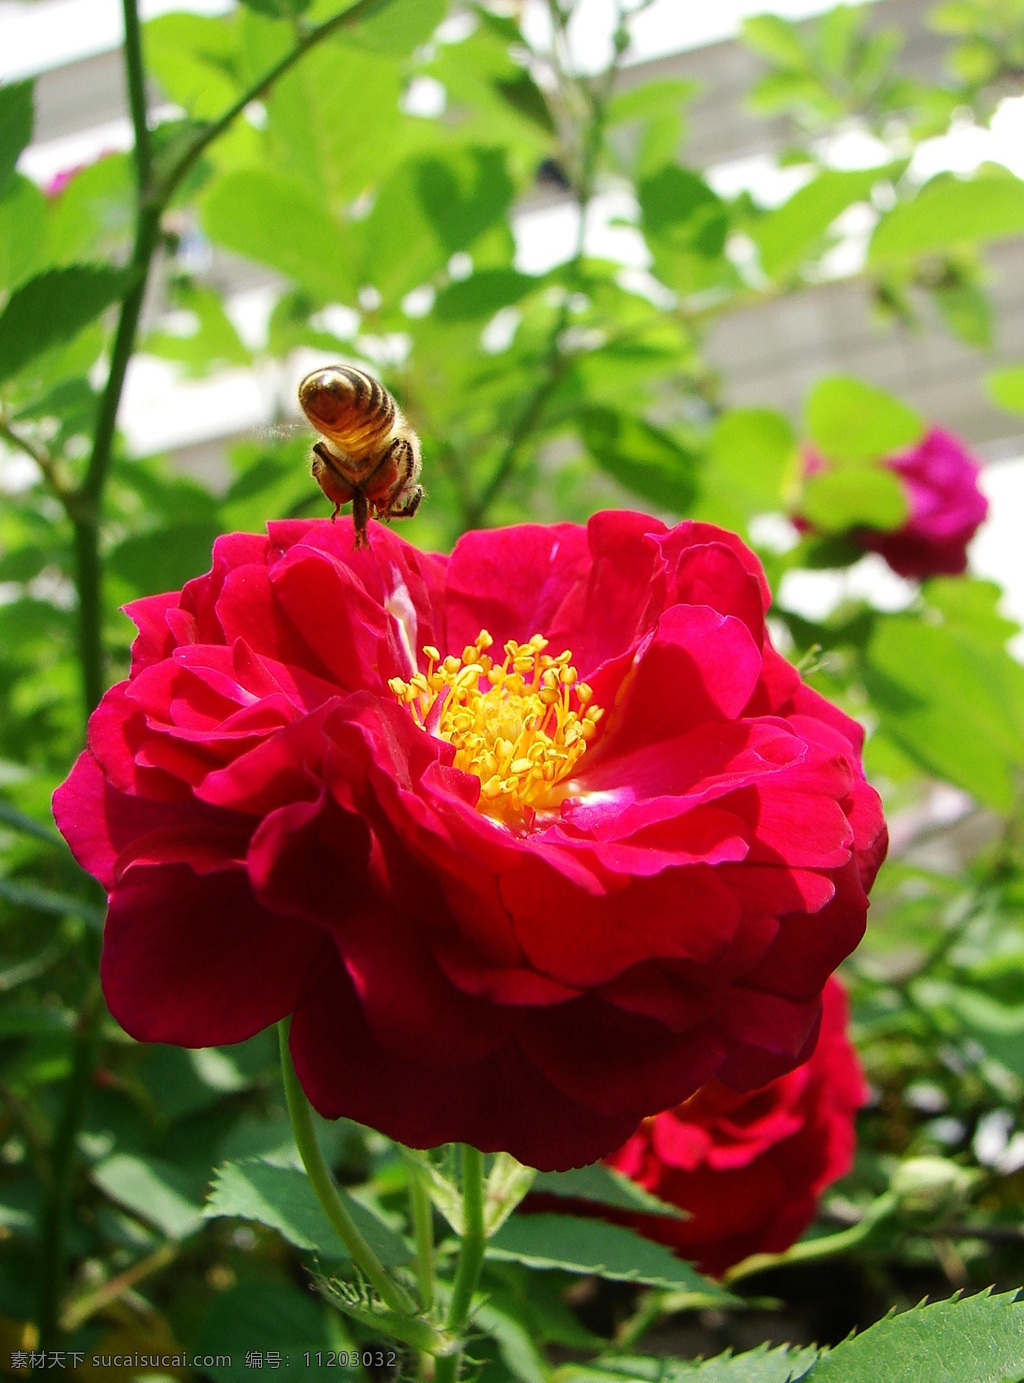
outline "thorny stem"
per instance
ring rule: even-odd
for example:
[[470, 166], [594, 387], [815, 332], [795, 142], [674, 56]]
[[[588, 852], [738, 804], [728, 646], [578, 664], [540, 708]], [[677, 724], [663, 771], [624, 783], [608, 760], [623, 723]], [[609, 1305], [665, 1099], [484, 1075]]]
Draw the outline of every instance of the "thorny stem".
[[[446, 1328], [454, 1335], [461, 1335], [468, 1321], [474, 1293], [478, 1284], [486, 1246], [484, 1214], [484, 1183], [482, 1154], [470, 1145], [462, 1145], [463, 1227], [458, 1263], [446, 1320]], [[454, 1354], [437, 1358], [435, 1378], [437, 1383], [457, 1383], [460, 1354]]]
[[404, 1290], [390, 1277], [355, 1223], [339, 1194], [316, 1137], [310, 1106], [295, 1071], [289, 1048], [290, 1019], [284, 1019], [278, 1025], [282, 1073], [290, 1119], [298, 1150], [314, 1191], [327, 1217], [347, 1249], [354, 1263], [389, 1307], [400, 1314], [414, 1317], [417, 1313], [415, 1305]]

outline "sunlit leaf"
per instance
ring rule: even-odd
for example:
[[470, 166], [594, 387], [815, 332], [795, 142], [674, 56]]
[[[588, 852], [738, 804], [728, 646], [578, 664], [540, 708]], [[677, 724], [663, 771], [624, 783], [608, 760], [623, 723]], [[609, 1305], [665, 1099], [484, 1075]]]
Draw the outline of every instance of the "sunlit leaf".
[[46, 271], [25, 283], [13, 293], [0, 317], [0, 382], [9, 379], [47, 350], [74, 337], [123, 293], [131, 281], [131, 273], [105, 266], [77, 265], [66, 268]]
[[925, 431], [923, 420], [913, 410], [892, 395], [851, 377], [831, 376], [820, 381], [810, 392], [805, 403], [806, 428], [809, 438], [821, 454], [832, 462], [855, 463], [880, 459], [917, 442]]
[[186, 1238], [197, 1230], [202, 1222], [202, 1209], [190, 1197], [185, 1179], [174, 1165], [155, 1159], [119, 1153], [106, 1159], [93, 1168], [92, 1178], [110, 1197], [156, 1226], [171, 1239]]
[[889, 1383], [1018, 1383], [1024, 1373], [1024, 1308], [1014, 1291], [1000, 1294], [985, 1294], [926, 1305], [886, 1318], [835, 1347], [810, 1372], [811, 1383]]
[[909, 510], [906, 494], [895, 474], [879, 466], [849, 466], [815, 473], [806, 480], [800, 498], [800, 513], [818, 530], [825, 533], [840, 533], [852, 528], [861, 526], [884, 531], [896, 530], [906, 522]]
[[875, 184], [886, 176], [887, 170], [879, 168], [853, 171], [823, 170], [781, 206], [753, 224], [750, 233], [760, 249], [762, 266], [767, 274], [774, 276], [783, 270], [798, 265], [807, 253], [812, 250], [835, 219], [852, 204], [866, 200]]
[[345, 301], [353, 298], [356, 286], [352, 268], [353, 252], [351, 242], [325, 205], [298, 180], [265, 170], [252, 169], [229, 173], [217, 180], [201, 201], [200, 212], [207, 234], [226, 247], [279, 271], [327, 301]]
[[988, 392], [997, 404], [1008, 411], [1024, 413], [1024, 363], [990, 372], [986, 377], [985, 382]]
[[881, 220], [871, 240], [869, 257], [872, 262], [941, 250], [958, 242], [996, 239], [1024, 232], [1024, 183], [1004, 169], [980, 171], [969, 181], [943, 174], [928, 184], [910, 201], [900, 203]]

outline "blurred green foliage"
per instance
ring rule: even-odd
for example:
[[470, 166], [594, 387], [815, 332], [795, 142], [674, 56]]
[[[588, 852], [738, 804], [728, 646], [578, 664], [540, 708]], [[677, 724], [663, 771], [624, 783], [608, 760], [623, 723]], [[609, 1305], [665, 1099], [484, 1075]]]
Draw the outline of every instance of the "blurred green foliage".
[[[851, 527], [898, 528], [906, 502], [882, 457], [918, 439], [928, 422], [882, 391], [840, 376], [817, 383], [799, 420], [765, 407], [736, 409], [702, 348], [710, 323], [732, 309], [819, 283], [850, 207], [867, 209], [874, 225], [861, 273], [866, 306], [911, 325], [930, 298], [953, 334], [979, 348], [992, 337], [983, 247], [1024, 230], [1024, 184], [1001, 167], [919, 180], [913, 150], [956, 120], [984, 123], [1024, 68], [1024, 9], [1018, 0], [941, 3], [931, 21], [950, 41], [946, 71], [930, 85], [901, 67], [901, 37], [848, 5], [801, 26], [767, 14], [748, 21], [744, 36], [765, 63], [751, 105], [787, 119], [802, 186], [778, 208], [720, 195], [685, 157], [689, 82], [622, 76], [630, 12], [607, 70], [581, 77], [565, 59], [572, 0], [550, 2], [551, 42], [529, 41], [506, 5], [391, 0], [351, 27], [318, 34], [336, 0], [248, 0], [225, 17], [167, 13], [144, 26], [145, 68], [183, 115], [147, 133], [141, 155], [107, 154], [46, 196], [14, 167], [32, 132], [32, 83], [0, 87], [0, 438], [8, 455], [0, 532], [0, 1358], [60, 1329], [68, 1349], [227, 1348], [344, 1351], [378, 1338], [306, 1291], [310, 1247], [332, 1256], [299, 1177], [270, 1034], [232, 1048], [195, 1052], [133, 1044], [104, 1012], [95, 980], [103, 902], [50, 829], [48, 799], [79, 751], [99, 669], [108, 682], [125, 674], [132, 631], [117, 607], [205, 570], [216, 534], [324, 511], [286, 380], [328, 355], [379, 370], [422, 436], [428, 499], [402, 533], [426, 547], [447, 548], [467, 526], [585, 517], [614, 503], [722, 523], [758, 545], [776, 596], [774, 632], [811, 682], [868, 725], [867, 765], [899, 828], [876, 892], [869, 937], [850, 965], [857, 1038], [873, 1087], [856, 1172], [826, 1202], [818, 1233], [861, 1220], [906, 1158], [933, 1157], [976, 1175], [930, 1220], [897, 1209], [850, 1252], [852, 1282], [838, 1336], [924, 1294], [1020, 1280], [1024, 1089], [1024, 670], [1009, 655], [997, 587], [972, 578], [926, 581], [895, 614], [853, 593], [816, 622], [786, 607], [786, 577], [857, 560]], [[689, 1377], [622, 1353], [665, 1314], [711, 1304], [724, 1309], [699, 1346], [749, 1343], [721, 1290], [677, 1264], [672, 1282], [653, 1270], [631, 1286], [579, 1288], [578, 1273], [607, 1267], [609, 1246], [581, 1242], [568, 1262], [557, 1233], [523, 1250], [511, 1229], [488, 1267], [474, 1350], [481, 1381]], [[231, 446], [226, 478], [186, 476], [164, 457], [135, 457], [111, 428], [120, 394], [118, 352], [126, 344], [195, 378], [253, 365], [274, 397], [275, 426]], [[817, 1363], [814, 1351], [757, 1351], [696, 1369], [701, 1379], [898, 1378], [888, 1362], [906, 1338], [925, 1350], [914, 1378], [1017, 1378], [1024, 1368], [982, 1371], [1020, 1318], [997, 1297], [899, 1317]], [[516, 256], [515, 216], [556, 196], [584, 223], [611, 190], [651, 267], [641, 275], [589, 255], [582, 233], [561, 264], [530, 274]], [[403, 1254], [405, 1169], [387, 1140], [344, 1123], [319, 1128], [325, 1150], [380, 1242]], [[238, 331], [222, 268], [242, 257], [273, 297], [262, 338]], [[849, 171], [829, 166], [827, 135], [853, 126], [878, 140], [877, 166]], [[754, 1284], [789, 1303], [782, 1331], [826, 1332], [783, 1268]], [[800, 510], [820, 531], [768, 544], [763, 519]], [[1024, 410], [1024, 365], [989, 376], [994, 401]], [[801, 443], [828, 457], [832, 469], [801, 483]], [[148, 281], [140, 331], [123, 326]], [[237, 1363], [187, 1377], [242, 1378]]]

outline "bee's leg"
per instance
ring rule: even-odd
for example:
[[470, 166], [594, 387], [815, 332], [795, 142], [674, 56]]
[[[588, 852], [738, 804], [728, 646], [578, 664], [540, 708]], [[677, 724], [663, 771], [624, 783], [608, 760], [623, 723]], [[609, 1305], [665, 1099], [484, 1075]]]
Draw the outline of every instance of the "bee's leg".
[[354, 489], [338, 471], [335, 459], [322, 443], [317, 443], [313, 448], [312, 474], [325, 494], [334, 504], [332, 520], [336, 519], [342, 506], [354, 498]]
[[353, 495], [353, 520], [355, 537], [354, 548], [369, 547], [367, 531], [369, 516], [369, 507], [367, 499], [361, 488], [356, 488]]
[[414, 517], [424, 496], [423, 486], [417, 484], [408, 488], [404, 493], [399, 495], [388, 509], [387, 518], [393, 518]]
[[395, 475], [395, 480], [375, 507], [382, 518], [400, 517], [405, 516], [404, 510], [397, 506], [403, 494], [415, 479], [419, 471], [416, 455], [412, 446], [406, 439], [396, 438], [389, 447], [382, 458], [382, 465], [386, 463], [392, 467]]

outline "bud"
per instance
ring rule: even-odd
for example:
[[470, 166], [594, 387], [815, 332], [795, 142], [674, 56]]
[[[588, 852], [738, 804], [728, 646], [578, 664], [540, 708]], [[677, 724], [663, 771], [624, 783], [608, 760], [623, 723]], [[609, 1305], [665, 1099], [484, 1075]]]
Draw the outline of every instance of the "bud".
[[930, 1155], [907, 1159], [898, 1166], [891, 1179], [891, 1189], [900, 1202], [900, 1208], [907, 1214], [932, 1220], [944, 1220], [966, 1207], [971, 1190], [979, 1175], [944, 1158]]

